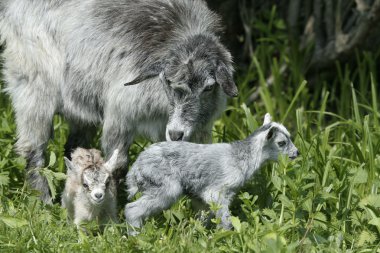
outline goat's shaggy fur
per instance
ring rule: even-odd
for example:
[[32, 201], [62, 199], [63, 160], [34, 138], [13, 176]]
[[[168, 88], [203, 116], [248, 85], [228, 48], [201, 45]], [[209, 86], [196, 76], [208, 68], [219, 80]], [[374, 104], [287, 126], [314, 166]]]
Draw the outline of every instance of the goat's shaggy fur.
[[88, 128], [102, 123], [102, 148], [108, 158], [114, 149], [119, 149], [120, 153], [117, 165], [120, 176], [125, 177], [128, 149], [135, 136], [142, 135], [154, 141], [163, 140], [190, 140], [196, 142], [210, 141], [212, 123], [225, 108], [226, 95], [237, 96], [237, 90], [232, 77], [233, 71], [230, 53], [219, 41], [220, 25], [218, 16], [207, 8], [204, 0], [83, 0], [79, 1], [57, 0], [0, 0], [0, 43], [5, 42], [4, 61], [4, 78], [7, 84], [7, 91], [11, 97], [15, 111], [18, 135], [17, 150], [27, 161], [28, 180], [34, 188], [42, 192], [42, 199], [47, 203], [51, 202], [47, 182], [34, 168], [44, 167], [44, 151], [51, 135], [53, 114], [60, 113], [70, 121], [70, 134], [66, 148], [66, 156], [75, 147], [86, 144], [84, 139], [90, 139]]
[[285, 154], [292, 158], [298, 156], [298, 151], [290, 139], [288, 131], [280, 124], [271, 121], [268, 113], [263, 125], [245, 140], [230, 143], [214, 144], [197, 144], [185, 142], [181, 143], [175, 142], [164, 142], [152, 145], [140, 155], [128, 173], [127, 181], [129, 200], [139, 191], [143, 192], [139, 200], [126, 204], [125, 213], [127, 223], [135, 227], [140, 227], [144, 218], [169, 207], [183, 194], [202, 200], [206, 205], [214, 202], [221, 206], [215, 215], [221, 219], [221, 226], [226, 229], [231, 229], [229, 205], [237, 190], [244, 185], [261, 166], [268, 160], [277, 160], [279, 154]]
[[112, 174], [115, 168], [118, 150], [116, 150], [108, 162], [104, 162], [99, 150], [91, 149], [89, 150], [81, 148], [77, 148], [72, 154], [72, 162], [65, 157], [67, 169], [67, 178], [65, 188], [62, 194], [62, 206], [67, 208], [69, 217], [78, 227], [84, 221], [98, 220], [101, 225], [110, 220], [116, 221], [117, 217], [116, 182]]

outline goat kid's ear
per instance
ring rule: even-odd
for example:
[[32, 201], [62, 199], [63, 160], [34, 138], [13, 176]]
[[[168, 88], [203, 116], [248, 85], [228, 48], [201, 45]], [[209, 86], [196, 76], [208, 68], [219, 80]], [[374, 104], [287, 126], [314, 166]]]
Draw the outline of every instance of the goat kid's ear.
[[151, 66], [141, 71], [144, 72], [140, 74], [133, 80], [124, 84], [124, 86], [129, 86], [133, 85], [138, 84], [148, 79], [154, 78], [158, 76], [164, 68], [164, 65], [161, 63], [156, 63]]
[[119, 151], [117, 148], [113, 153], [111, 157], [104, 165], [108, 171], [112, 173], [116, 168], [116, 164], [118, 156]]
[[238, 90], [233, 80], [232, 71], [228, 70], [227, 66], [223, 63], [218, 66], [218, 67], [215, 75], [217, 83], [221, 86], [223, 90], [227, 95], [231, 97], [235, 97], [238, 96]]
[[268, 113], [266, 113], [264, 119], [263, 125], [264, 125], [268, 124], [272, 122], [272, 118], [270, 114]]
[[267, 141], [272, 139], [274, 136], [277, 130], [277, 128], [275, 127], [271, 127], [268, 132], [266, 136], [266, 139]]
[[66, 157], [64, 157], [65, 163], [67, 168], [72, 171], [75, 172], [77, 171], [77, 167], [71, 162], [73, 161], [71, 161]]

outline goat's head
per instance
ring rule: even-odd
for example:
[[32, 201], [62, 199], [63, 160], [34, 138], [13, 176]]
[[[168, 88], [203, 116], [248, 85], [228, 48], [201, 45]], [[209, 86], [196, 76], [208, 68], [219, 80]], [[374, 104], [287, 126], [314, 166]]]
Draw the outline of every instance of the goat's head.
[[91, 165], [81, 169], [78, 165], [74, 163], [65, 157], [65, 162], [67, 167], [75, 176], [80, 177], [80, 181], [82, 189], [85, 194], [92, 204], [97, 205], [101, 204], [104, 200], [111, 183], [113, 184], [113, 178], [112, 174], [116, 168], [116, 162], [118, 154], [118, 150], [115, 150], [113, 154], [109, 160], [103, 164], [99, 166], [98, 164], [91, 164]]
[[287, 129], [281, 124], [272, 121], [271, 116], [267, 113], [264, 120], [263, 126], [258, 130], [261, 137], [263, 141], [263, 149], [262, 153], [266, 158], [270, 160], [277, 161], [280, 154], [289, 156], [289, 158], [294, 159], [300, 154], [298, 150], [290, 139], [290, 135]]
[[158, 76], [166, 93], [170, 104], [169, 119], [166, 128], [166, 139], [174, 141], [189, 140], [197, 127], [209, 124], [220, 111], [223, 106], [225, 99], [225, 94], [232, 97], [237, 96], [238, 92], [237, 88], [233, 80], [233, 72], [231, 55], [214, 37], [201, 35], [196, 35], [180, 43], [169, 51], [164, 62], [160, 62], [155, 64], [134, 80], [125, 85], [130, 85], [138, 83], [144, 80]]

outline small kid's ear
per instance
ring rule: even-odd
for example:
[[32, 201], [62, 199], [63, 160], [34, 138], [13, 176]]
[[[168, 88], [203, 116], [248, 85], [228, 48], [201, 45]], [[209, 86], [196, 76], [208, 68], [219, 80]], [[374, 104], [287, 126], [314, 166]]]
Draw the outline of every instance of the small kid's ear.
[[65, 163], [67, 168], [74, 172], [75, 172], [77, 171], [76, 166], [71, 162], [73, 161], [71, 161], [66, 157], [64, 157]]
[[112, 173], [116, 168], [116, 164], [118, 156], [119, 150], [117, 149], [115, 149], [111, 157], [104, 165], [108, 171]]
[[272, 127], [272, 129], [271, 127], [267, 134], [266, 139], [267, 140], [268, 140], [272, 139], [274, 135], [277, 130], [277, 128], [276, 127]]
[[264, 119], [263, 125], [264, 125], [268, 124], [272, 122], [272, 118], [270, 114], [268, 113], [266, 113]]

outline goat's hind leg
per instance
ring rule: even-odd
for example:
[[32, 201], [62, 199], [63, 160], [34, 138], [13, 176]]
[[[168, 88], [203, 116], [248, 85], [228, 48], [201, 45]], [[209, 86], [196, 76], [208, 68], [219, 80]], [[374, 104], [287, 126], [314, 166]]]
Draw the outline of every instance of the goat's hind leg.
[[17, 128], [18, 140], [15, 145], [19, 154], [26, 159], [27, 163], [26, 168], [26, 174], [27, 180], [32, 188], [41, 192], [40, 198], [47, 204], [51, 204], [52, 201], [47, 180], [40, 174], [39, 169], [44, 167], [45, 163], [44, 156], [44, 152], [53, 130], [52, 126], [52, 122], [56, 106], [57, 93], [53, 91], [54, 87], [48, 85], [43, 81], [42, 77], [37, 74], [31, 76], [20, 74], [9, 74], [7, 77], [10, 86], [7, 90], [11, 97], [15, 112]]
[[160, 212], [170, 207], [174, 203], [178, 200], [182, 193], [182, 190], [179, 184], [173, 183], [175, 184], [167, 185], [168, 186], [153, 189], [149, 192], [144, 192], [143, 196], [134, 202], [127, 204], [125, 208], [125, 215], [127, 223], [132, 226], [136, 228], [141, 228], [143, 220], [148, 217], [152, 215]]

